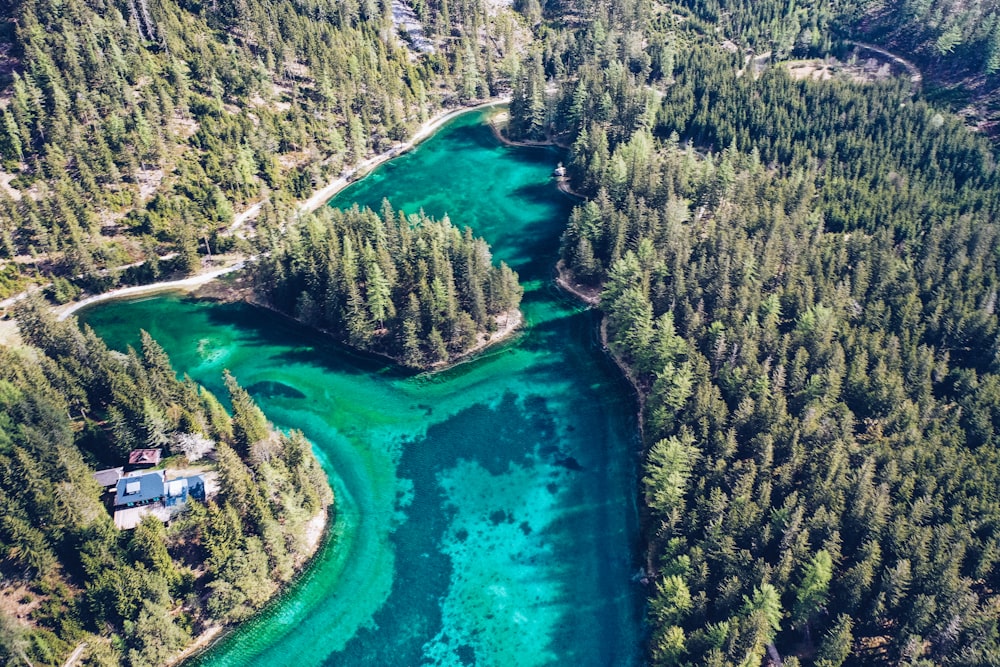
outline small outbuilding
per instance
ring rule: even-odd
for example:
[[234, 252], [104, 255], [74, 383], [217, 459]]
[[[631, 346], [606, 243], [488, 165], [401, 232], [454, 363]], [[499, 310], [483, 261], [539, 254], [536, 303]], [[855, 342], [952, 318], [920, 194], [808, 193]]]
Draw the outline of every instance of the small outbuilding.
[[162, 449], [135, 449], [130, 452], [128, 462], [130, 468], [135, 469], [149, 468], [158, 465], [161, 461], [162, 453]]
[[124, 471], [124, 467], [115, 467], [117, 468], [103, 469], [92, 474], [94, 478], [100, 486], [106, 489], [116, 487], [117, 483], [122, 478]]

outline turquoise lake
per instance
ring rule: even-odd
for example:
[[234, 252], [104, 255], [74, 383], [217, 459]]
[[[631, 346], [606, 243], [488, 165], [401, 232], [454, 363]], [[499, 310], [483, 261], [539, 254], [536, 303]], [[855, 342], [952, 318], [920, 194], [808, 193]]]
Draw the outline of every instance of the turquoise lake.
[[637, 501], [638, 440], [633, 392], [601, 348], [595, 315], [558, 290], [552, 281], [560, 237], [572, 202], [557, 190], [550, 174], [561, 156], [556, 150], [501, 147], [484, 122], [483, 111], [461, 115], [414, 150], [390, 162], [340, 193], [330, 205], [379, 207], [383, 198], [412, 213], [418, 209], [474, 230], [491, 244], [495, 258], [507, 261], [520, 275], [526, 326], [516, 337], [451, 370], [418, 375], [344, 348], [292, 322], [244, 304], [223, 304], [171, 294], [95, 306], [79, 316], [117, 349], [137, 344], [140, 327], [148, 330], [169, 353], [175, 367], [223, 397], [222, 372], [228, 367], [278, 427], [301, 429], [313, 443], [336, 495], [336, 515], [329, 537], [304, 575], [276, 602], [192, 662], [203, 666], [258, 665], [630, 665], [642, 663], [644, 631]]

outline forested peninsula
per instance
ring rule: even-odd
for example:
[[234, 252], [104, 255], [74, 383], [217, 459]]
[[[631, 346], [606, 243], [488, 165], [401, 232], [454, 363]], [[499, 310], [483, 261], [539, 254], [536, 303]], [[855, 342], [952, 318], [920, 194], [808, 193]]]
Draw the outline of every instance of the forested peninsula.
[[[288, 582], [317, 547], [332, 498], [326, 477], [301, 433], [276, 431], [233, 376], [225, 376], [232, 417], [212, 394], [186, 377], [179, 381], [162, 348], [144, 332], [141, 350], [111, 351], [90, 329], [80, 330], [74, 321], [56, 322], [45, 305], [31, 300], [18, 305], [17, 317], [28, 348], [0, 348], [0, 540], [5, 554], [0, 640], [6, 664], [59, 664], [79, 643], [89, 665], [161, 665], [175, 658], [193, 637], [218, 625], [246, 620]], [[141, 468], [131, 451], [164, 453], [162, 465], [119, 479], [123, 467]], [[129, 531], [120, 522], [148, 509]]]
[[422, 215], [407, 216], [386, 202], [380, 215], [369, 209], [336, 210], [326, 207], [282, 233], [273, 229], [250, 271], [255, 299], [306, 324], [320, 328], [355, 348], [387, 355], [401, 363], [416, 368], [439, 366], [502, 338], [522, 321], [518, 306], [523, 291], [515, 274], [503, 261], [495, 267], [486, 241], [474, 237], [468, 226], [461, 232], [446, 218], [437, 222]]

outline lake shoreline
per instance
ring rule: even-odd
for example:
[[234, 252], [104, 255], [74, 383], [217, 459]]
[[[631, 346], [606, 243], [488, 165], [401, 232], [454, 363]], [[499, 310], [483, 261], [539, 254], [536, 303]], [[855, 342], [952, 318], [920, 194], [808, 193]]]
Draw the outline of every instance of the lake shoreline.
[[[108, 301], [146, 296], [163, 292], [175, 292], [192, 293], [203, 298], [218, 298], [213, 295], [196, 294], [218, 278], [241, 271], [252, 256], [233, 254], [224, 259], [222, 266], [204, 266], [191, 275], [147, 284], [118, 287], [107, 292], [91, 295], [51, 307], [58, 321], [64, 321], [82, 309]], [[300, 213], [314, 211], [344, 189], [382, 164], [411, 150], [430, 137], [449, 122], [462, 115], [510, 103], [509, 96], [489, 100], [467, 107], [440, 111], [422, 124], [410, 139], [370, 158], [344, 172], [315, 192], [295, 208]], [[499, 337], [493, 336], [485, 342], [479, 341], [472, 349], [449, 361], [423, 370], [430, 371], [444, 370], [466, 360], [473, 354], [510, 338], [523, 322], [523, 317], [518, 310], [518, 325], [506, 331]], [[15, 320], [9, 318], [0, 320], [0, 344], [18, 347], [22, 342]], [[230, 231], [256, 217], [262, 206], [263, 200], [236, 216]], [[495, 135], [506, 145], [515, 145], [501, 136], [491, 121], [490, 125]], [[401, 365], [398, 359], [372, 352]]]
[[[507, 137], [501, 125], [507, 121], [509, 117], [506, 112], [499, 112], [490, 117], [487, 121], [496, 140], [505, 146], [524, 148], [538, 148], [553, 147], [568, 151], [572, 147], [553, 139], [547, 139], [543, 141], [521, 140], [514, 140]], [[555, 176], [558, 189], [566, 195], [582, 202], [586, 201], [587, 197], [573, 189], [567, 176], [563, 174]]]
[[289, 314], [253, 297], [252, 288], [243, 288], [243, 293], [238, 295], [235, 291], [230, 295], [219, 294], [215, 295], [202, 295], [198, 298], [209, 298], [225, 302], [241, 302], [278, 315], [290, 321], [319, 333], [351, 351], [380, 358], [400, 367], [422, 373], [434, 373], [447, 370], [473, 359], [476, 354], [506, 341], [519, 331], [524, 322], [524, 316], [520, 308], [495, 316], [498, 323], [502, 317], [506, 323], [497, 330], [489, 334], [485, 339], [479, 340], [484, 334], [477, 332], [477, 343], [454, 357], [442, 362], [436, 362], [428, 366], [412, 366], [387, 353], [355, 347], [340, 339], [331, 331], [302, 321]]
[[298, 206], [298, 212], [303, 213], [315, 211], [352, 183], [368, 175], [371, 171], [388, 161], [408, 152], [430, 137], [450, 121], [464, 114], [510, 103], [510, 97], [498, 97], [470, 106], [456, 109], [442, 110], [423, 123], [409, 140], [394, 146], [350, 168], [315, 192]]
[[[245, 293], [247, 289], [224, 286], [216, 281], [224, 276], [241, 271], [253, 257], [233, 255], [224, 260], [222, 266], [203, 267], [192, 275], [143, 285], [125, 286], [52, 307], [58, 321], [64, 321], [82, 309], [101, 303], [167, 292], [194, 293], [195, 297], [244, 302], [288, 316], [253, 299]], [[315, 211], [350, 184], [363, 177], [382, 164], [411, 150], [456, 117], [479, 110], [508, 103], [507, 99], [501, 98], [464, 108], [443, 110], [422, 124], [409, 140], [362, 162], [328, 183], [297, 206], [298, 213]], [[306, 549], [297, 560], [293, 578], [281, 586], [265, 604], [265, 608], [277, 599], [303, 576], [329, 533], [331, 512], [324, 508], [310, 520]], [[510, 339], [524, 323], [523, 313], [518, 308], [513, 314], [507, 313], [497, 316], [505, 318], [505, 325], [453, 359], [420, 369], [425, 372], [442, 371], [469, 360], [482, 351]], [[212, 622], [165, 665], [174, 667], [207, 650], [237, 626]], [[16, 322], [9, 319], [0, 322], [0, 343], [15, 345], [21, 342]], [[236, 227], [256, 218], [264, 202], [259, 202], [235, 218]], [[396, 364], [403, 365], [398, 359], [374, 351], [360, 350], [386, 359]], [[310, 327], [335, 339], [331, 333], [315, 327]], [[241, 297], [232, 298], [242, 291]]]
[[591, 307], [598, 307], [600, 304], [600, 288], [586, 285], [576, 281], [573, 274], [566, 266], [564, 260], [560, 259], [556, 265], [556, 282], [560, 287]]
[[[329, 509], [335, 506], [335, 500], [333, 506], [321, 508], [307, 523], [306, 540], [306, 549], [296, 556], [295, 573], [291, 580], [279, 586], [278, 590], [272, 595], [254, 615], [258, 615], [295, 585], [308, 568], [316, 555], [329, 537], [333, 514]], [[212, 622], [173, 657], [164, 663], [164, 667], [176, 667], [204, 652], [220, 641], [236, 628], [238, 624], [227, 624]]]
[[[464, 114], [510, 103], [510, 97], [497, 97], [469, 106], [450, 109], [442, 109], [422, 123], [410, 138], [356, 164], [343, 169], [340, 174], [315, 191], [307, 198], [299, 203], [295, 209], [298, 214], [313, 212], [322, 206], [350, 184], [368, 175], [371, 171], [388, 161], [408, 152], [433, 135], [436, 131], [455, 118]], [[231, 234], [246, 223], [256, 218], [267, 201], [266, 197], [235, 216], [226, 233]]]
[[[408, 152], [430, 137], [446, 124], [458, 116], [510, 103], [510, 97], [497, 97], [469, 106], [450, 109], [442, 109], [420, 125], [409, 139], [363, 161], [344, 171], [297, 205], [296, 210], [300, 213], [312, 212], [320, 207], [349, 185], [363, 177], [382, 164]], [[222, 276], [239, 270], [251, 258], [240, 255], [232, 255], [228, 265], [203, 267], [191, 275], [143, 285], [124, 286], [54, 306], [53, 311], [60, 321], [91, 305], [111, 300], [141, 296], [163, 291], [192, 291]], [[15, 321], [10, 319], [0, 320], [0, 344], [17, 345], [20, 341]], [[255, 218], [259, 213], [266, 200], [261, 200], [236, 216], [227, 231], [231, 232]], [[22, 298], [42, 288], [23, 292], [12, 299]]]
[[[636, 422], [641, 446], [640, 455], [644, 455], [647, 447], [643, 420], [646, 398], [645, 391], [630, 367], [615, 351], [609, 344], [609, 338], [607, 330], [607, 317], [602, 312], [599, 328], [600, 340], [604, 351], [612, 360], [630, 384], [636, 396], [637, 406]], [[564, 261], [560, 259], [556, 266], [556, 284], [564, 291], [591, 308], [600, 308], [600, 289], [577, 282], [571, 270], [567, 268]], [[656, 571], [653, 559], [654, 551], [651, 543], [646, 546], [645, 574], [647, 578], [653, 577]], [[642, 501], [640, 517], [643, 522], [648, 521], [648, 506]]]
[[567, 151], [571, 146], [550, 138], [543, 140], [518, 140], [510, 139], [504, 132], [504, 128], [509, 121], [509, 113], [500, 112], [489, 118], [487, 122], [490, 127], [495, 138], [501, 143], [506, 146], [513, 147], [536, 148], [545, 147], [556, 147]]
[[57, 315], [57, 321], [64, 321], [81, 309], [106, 301], [147, 295], [163, 291], [170, 291], [191, 292], [223, 276], [242, 270], [249, 258], [238, 256], [234, 262], [226, 262], [223, 267], [205, 268], [188, 277], [141, 285], [124, 287], [52, 307], [53, 312]]
[[[191, 296], [111, 302], [81, 312], [81, 318], [120, 348], [134, 340], [135, 322], [153, 321], [167, 351], [180, 350], [179, 365], [198, 379], [214, 377], [224, 364], [242, 377], [275, 383], [260, 389], [263, 410], [273, 406], [284, 427], [298, 424], [314, 438], [342, 498], [330, 540], [295, 584], [252, 621], [223, 628], [187, 665], [282, 664], [419, 664], [467, 654], [466, 662], [530, 665], [572, 660], [584, 665], [639, 664], [644, 631], [643, 592], [636, 580], [645, 556], [639, 542], [633, 457], [637, 456], [635, 409], [620, 375], [594, 348], [596, 320], [551, 286], [559, 238], [573, 203], [552, 187], [553, 149], [504, 149], [480, 123], [489, 110], [457, 120], [399, 164], [387, 180], [382, 170], [363, 185], [354, 184], [330, 205], [378, 204], [387, 185], [410, 207], [424, 203], [427, 190], [440, 194], [433, 210], [467, 210], [477, 232], [496, 246], [496, 258], [513, 263], [526, 289], [522, 331], [500, 345], [444, 373], [409, 373], [331, 342], [305, 327], [244, 306], [212, 306], [208, 301], [251, 286], [250, 271], [207, 283]], [[594, 613], [580, 619], [571, 609], [593, 604]]]
[[[609, 344], [606, 316], [602, 313], [600, 327], [600, 338], [603, 350], [609, 355], [629, 382], [636, 394], [638, 404], [637, 423], [641, 442], [645, 445], [645, 436], [643, 424], [643, 415], [645, 407], [645, 394], [639, 380], [635, 376], [630, 366], [621, 358]], [[557, 276], [555, 281], [558, 286], [575, 298], [593, 308], [599, 308], [600, 302], [600, 288], [585, 285], [576, 281], [572, 271], [566, 267], [564, 262], [561, 258], [557, 263], [556, 268]]]

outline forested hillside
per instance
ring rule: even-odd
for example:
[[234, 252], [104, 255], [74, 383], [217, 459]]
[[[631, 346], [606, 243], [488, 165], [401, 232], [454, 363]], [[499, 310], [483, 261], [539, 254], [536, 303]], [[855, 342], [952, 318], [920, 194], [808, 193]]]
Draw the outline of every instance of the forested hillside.
[[823, 56], [833, 52], [839, 55], [852, 39], [880, 45], [916, 62], [939, 98], [992, 129], [998, 116], [997, 90], [1000, 85], [1000, 5], [994, 0], [983, 2], [960, 2], [953, 0], [890, 0], [886, 2], [860, 2], [856, 0], [785, 2], [774, 0], [683, 0], [678, 3], [690, 27], [731, 42], [741, 50], [756, 54], [770, 54], [771, 58], [781, 61], [790, 57]]
[[386, 202], [380, 215], [369, 209], [336, 210], [327, 207], [285, 231], [270, 229], [264, 234], [263, 253], [251, 269], [256, 295], [267, 305], [328, 332], [353, 347], [385, 354], [413, 367], [427, 367], [454, 359], [488, 338], [490, 334], [521, 320], [517, 309], [522, 293], [516, 274], [503, 262], [494, 267], [488, 245], [467, 227], [462, 232], [447, 220], [433, 221], [422, 215], [407, 216]]
[[[0, 545], [4, 607], [0, 617], [0, 658], [6, 664], [61, 664], [77, 643], [86, 640], [88, 665], [159, 665], [175, 654], [211, 622], [239, 622], [258, 609], [295, 573], [307, 550], [306, 525], [332, 501], [327, 480], [302, 433], [276, 433], [252, 400], [230, 375], [225, 378], [234, 414], [231, 418], [213, 394], [186, 378], [179, 382], [163, 350], [146, 334], [140, 351], [111, 352], [89, 329], [80, 331], [74, 322], [56, 323], [40, 303], [20, 304], [18, 317], [29, 348], [0, 348]], [[118, 531], [112, 521], [92, 473], [95, 469], [121, 465], [132, 446], [162, 447], [168, 454], [211, 453], [221, 489], [205, 503], [190, 501], [188, 511], [168, 527], [149, 516], [133, 531]]]
[[[262, 213], [253, 281], [268, 305], [361, 347], [422, 367], [454, 358], [503, 323], [521, 298], [514, 273], [492, 261], [485, 243], [443, 221], [406, 218], [394, 211], [324, 211], [287, 226], [289, 204], [360, 158], [398, 142], [435, 108], [512, 90], [511, 137], [567, 143], [569, 185], [588, 200], [573, 212], [563, 239], [562, 260], [577, 279], [601, 288], [609, 348], [628, 366], [642, 397], [651, 663], [659, 665], [1000, 665], [1000, 502], [999, 191], [995, 147], [925, 100], [907, 81], [795, 81], [784, 67], [747, 59], [747, 51], [822, 56], [841, 39], [863, 35], [907, 48], [928, 64], [994, 86], [1000, 63], [997, 10], [993, 3], [908, 2], [888, 4], [573, 0], [505, 3], [429, 0], [412, 4], [424, 37], [400, 33], [387, 2], [33, 0], [5, 5], [0, 64], [7, 83], [0, 100], [0, 296], [53, 278], [56, 298], [198, 266], [202, 256], [241, 247], [244, 241], [226, 233], [234, 212], [266, 197], [276, 204]], [[2, 620], [0, 646], [9, 660], [53, 664], [89, 632], [109, 639], [92, 644], [95, 663], [158, 664], [210, 619], [241, 620], [289, 578], [303, 520], [328, 502], [326, 486], [302, 436], [273, 434], [248, 396], [230, 379], [233, 419], [203, 390], [177, 377], [152, 339], [123, 356], [29, 302], [19, 315], [28, 350], [0, 349], [0, 530], [6, 584], [20, 589], [30, 627]], [[223, 493], [168, 531], [152, 522], [125, 536], [114, 530], [89, 473], [139, 444], [180, 448], [191, 436], [216, 442]]]
[[864, 37], [908, 53], [950, 83], [961, 82], [995, 91], [1000, 79], [1000, 4], [994, 1], [967, 3], [950, 0], [894, 0], [879, 7], [861, 4], [849, 15], [853, 24]]
[[[596, 8], [547, 38], [540, 70], [557, 78], [558, 93], [534, 110], [548, 134], [573, 143], [568, 166], [572, 187], [590, 199], [574, 211], [563, 239], [563, 257], [578, 279], [601, 285], [610, 348], [629, 366], [644, 400], [645, 465], [643, 481], [649, 549], [651, 661], [660, 665], [845, 664], [988, 665], [1000, 660], [1000, 599], [996, 596], [1000, 474], [996, 303], [1000, 265], [1000, 196], [994, 147], [962, 126], [961, 121], [914, 98], [908, 83], [794, 82], [782, 66], [769, 67], [757, 77], [743, 70], [744, 60], [698, 30], [676, 31], [657, 9], [638, 4], [614, 14]], [[747, 5], [744, 20], [764, 32], [772, 28], [765, 6]], [[531, 131], [531, 104], [524, 104], [510, 126]]]
[[[517, 61], [513, 51], [523, 20], [501, 5], [489, 10], [479, 1], [418, 3], [430, 49], [418, 49], [394, 25], [389, 2], [346, 3], [332, 0], [304, 3], [277, 0], [172, 3], [155, 0], [33, 0], [6, 3], [0, 30], [0, 269], [0, 299], [31, 281], [45, 283], [52, 277], [69, 278], [73, 286], [58, 281], [54, 295], [69, 299], [80, 287], [99, 292], [119, 280], [150, 281], [163, 271], [194, 271], [202, 256], [231, 250], [239, 240], [225, 233], [235, 212], [263, 199], [302, 198], [364, 156], [398, 143], [438, 107], [486, 97], [502, 91]], [[154, 260], [138, 268], [120, 268], [145, 259]]]

